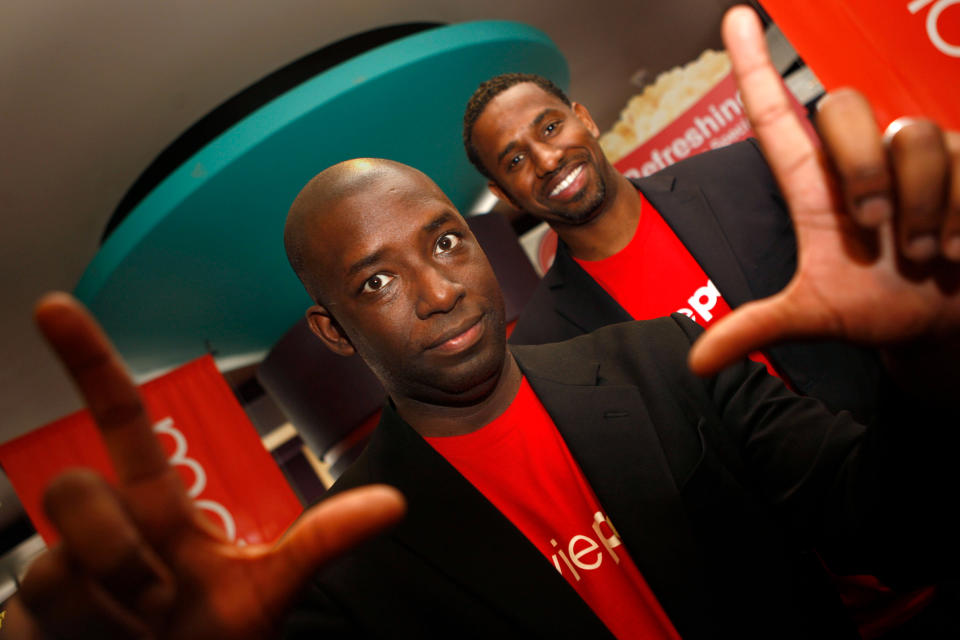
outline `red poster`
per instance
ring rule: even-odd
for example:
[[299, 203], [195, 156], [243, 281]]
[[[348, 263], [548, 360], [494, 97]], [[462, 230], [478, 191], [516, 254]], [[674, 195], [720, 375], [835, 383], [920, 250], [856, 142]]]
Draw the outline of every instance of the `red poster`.
[[[729, 72], [692, 106], [653, 136], [638, 146], [613, 165], [627, 177], [646, 177], [683, 159], [699, 153], [731, 144], [750, 137], [753, 133], [741, 102], [733, 73]], [[793, 99], [793, 106], [804, 122], [808, 123], [805, 108]]]
[[[199, 508], [234, 541], [255, 544], [271, 542], [279, 537], [301, 512], [301, 505], [210, 357], [205, 356], [141, 386], [141, 393], [154, 422], [154, 430], [166, 449], [171, 464], [179, 470], [186, 489]], [[98, 470], [110, 480], [114, 478], [105, 447], [89, 413], [82, 410], [0, 446], [0, 461], [31, 520], [48, 545], [57, 539], [56, 533], [41, 511], [41, 496], [44, 488], [57, 474], [70, 467], [84, 466]]]
[[900, 116], [924, 116], [932, 118], [946, 128], [960, 130], [960, 0], [821, 0], [817, 2], [797, 2], [793, 0], [761, 0], [763, 6], [828, 90], [844, 86], [856, 87], [871, 100], [881, 127]]

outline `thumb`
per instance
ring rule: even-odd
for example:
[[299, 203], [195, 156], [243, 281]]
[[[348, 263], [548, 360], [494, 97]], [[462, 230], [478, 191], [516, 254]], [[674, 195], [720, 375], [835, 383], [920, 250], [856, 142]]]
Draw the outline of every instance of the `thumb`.
[[271, 554], [264, 579], [276, 607], [284, 609], [301, 588], [323, 565], [360, 543], [374, 536], [401, 519], [406, 509], [406, 503], [400, 492], [386, 485], [371, 485], [350, 490], [324, 501], [308, 510], [288, 532]]
[[712, 376], [725, 367], [757, 350], [774, 344], [796, 333], [798, 315], [793, 313], [789, 298], [782, 293], [772, 297], [744, 304], [714, 324], [694, 343], [688, 358], [688, 363], [692, 371], [698, 376]]

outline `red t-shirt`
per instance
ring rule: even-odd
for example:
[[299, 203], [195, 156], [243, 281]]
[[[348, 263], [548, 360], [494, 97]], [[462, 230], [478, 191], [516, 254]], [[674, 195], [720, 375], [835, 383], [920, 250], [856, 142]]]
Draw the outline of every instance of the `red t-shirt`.
[[[638, 191], [641, 201], [641, 214], [637, 229], [630, 243], [616, 254], [600, 261], [575, 260], [636, 320], [649, 319], [677, 312], [685, 314], [706, 329], [714, 322], [728, 313], [731, 309], [696, 261], [648, 200]], [[859, 623], [861, 634], [866, 638], [873, 638], [911, 617], [928, 602], [933, 590], [928, 588], [906, 593], [893, 593], [871, 576], [836, 576], [842, 597]], [[780, 375], [761, 352], [750, 354], [751, 359], [763, 363], [771, 374]]]
[[519, 392], [510, 407], [494, 421], [475, 432], [459, 436], [426, 438], [428, 442], [446, 459], [534, 544], [569, 583], [617, 638], [675, 639], [679, 636], [631, 559], [550, 417], [524, 377]]
[[[678, 312], [688, 316], [706, 329], [715, 321], [730, 312], [730, 308], [704, 271], [651, 204], [638, 192], [641, 202], [641, 216], [635, 233], [629, 244], [619, 252], [605, 259], [594, 261], [575, 259], [588, 274], [636, 320], [652, 319]], [[757, 351], [751, 358], [766, 365], [772, 375], [779, 375], [764, 355]]]

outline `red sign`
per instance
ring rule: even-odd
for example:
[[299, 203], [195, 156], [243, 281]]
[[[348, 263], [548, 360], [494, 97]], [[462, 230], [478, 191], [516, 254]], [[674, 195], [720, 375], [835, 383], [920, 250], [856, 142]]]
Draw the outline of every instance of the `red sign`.
[[[709, 150], [725, 146], [752, 136], [753, 132], [740, 99], [734, 76], [731, 71], [686, 111], [657, 133], [614, 164], [619, 171], [630, 178], [646, 177], [687, 157]], [[804, 122], [808, 123], [805, 108], [794, 99], [793, 106]]]
[[[141, 386], [140, 390], [154, 423], [154, 430], [167, 452], [170, 463], [180, 471], [184, 486], [198, 508], [223, 529], [228, 539], [251, 544], [268, 543], [278, 538], [301, 513], [301, 505], [210, 357], [205, 356]], [[56, 533], [42, 512], [41, 493], [54, 477], [68, 468], [81, 466], [96, 469], [111, 481], [115, 478], [103, 441], [88, 411], [81, 410], [0, 446], [0, 461], [31, 520], [48, 545], [57, 539]]]
[[848, 85], [855, 87], [870, 99], [881, 127], [901, 116], [924, 116], [932, 118], [948, 129], [960, 130], [960, 0], [823, 0], [814, 3], [791, 0], [762, 0], [763, 6], [828, 90]]

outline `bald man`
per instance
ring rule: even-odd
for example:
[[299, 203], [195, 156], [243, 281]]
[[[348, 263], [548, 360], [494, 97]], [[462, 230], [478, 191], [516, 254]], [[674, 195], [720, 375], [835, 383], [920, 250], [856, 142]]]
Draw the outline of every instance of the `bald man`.
[[[829, 174], [791, 114], [769, 121], [761, 135], [785, 147], [770, 154], [793, 209], [803, 250], [796, 284], [784, 296], [733, 314], [690, 348], [700, 331], [683, 316], [616, 325], [562, 344], [506, 348], [502, 302], [492, 271], [465, 223], [442, 192], [420, 172], [389, 161], [362, 159], [335, 165], [308, 184], [291, 209], [286, 234], [292, 264], [316, 302], [307, 313], [313, 331], [335, 352], [363, 355], [384, 384], [391, 401], [367, 449], [322, 503], [275, 549], [231, 548], [192, 510], [153, 440], [136, 394], [88, 317], [60, 297], [43, 302], [39, 322], [78, 380], [103, 428], [122, 483], [117, 493], [85, 476], [67, 476], [53, 489], [46, 505], [64, 540], [24, 580], [22, 598], [34, 621], [60, 636], [267, 637], [283, 617], [291, 637], [518, 637], [856, 637], [809, 548], [834, 555], [838, 564], [905, 579], [956, 568], [955, 531], [934, 500], [937, 487], [952, 493], [956, 483], [946, 464], [956, 430], [938, 428], [939, 403], [953, 391], [960, 326], [960, 295], [949, 285], [957, 266], [941, 259], [905, 275], [886, 221], [874, 232], [835, 208]], [[891, 373], [916, 404], [891, 408], [884, 423], [868, 430], [844, 414], [832, 416], [815, 401], [794, 396], [759, 366], [738, 358], [764, 341], [785, 335], [826, 336], [885, 344]], [[774, 70], [761, 67], [762, 83], [744, 91], [748, 106], [767, 112], [782, 100]], [[406, 497], [406, 516], [392, 531], [343, 554], [345, 547], [400, 517], [404, 503], [387, 488], [347, 494], [350, 486], [389, 483]], [[758, 24], [733, 16], [746, 60], [762, 37]], [[860, 243], [877, 232], [884, 251], [869, 260]], [[841, 113], [851, 127], [871, 119], [868, 109]], [[294, 594], [323, 563], [291, 614], [284, 616]], [[873, 313], [876, 302], [889, 303], [890, 313]]]

